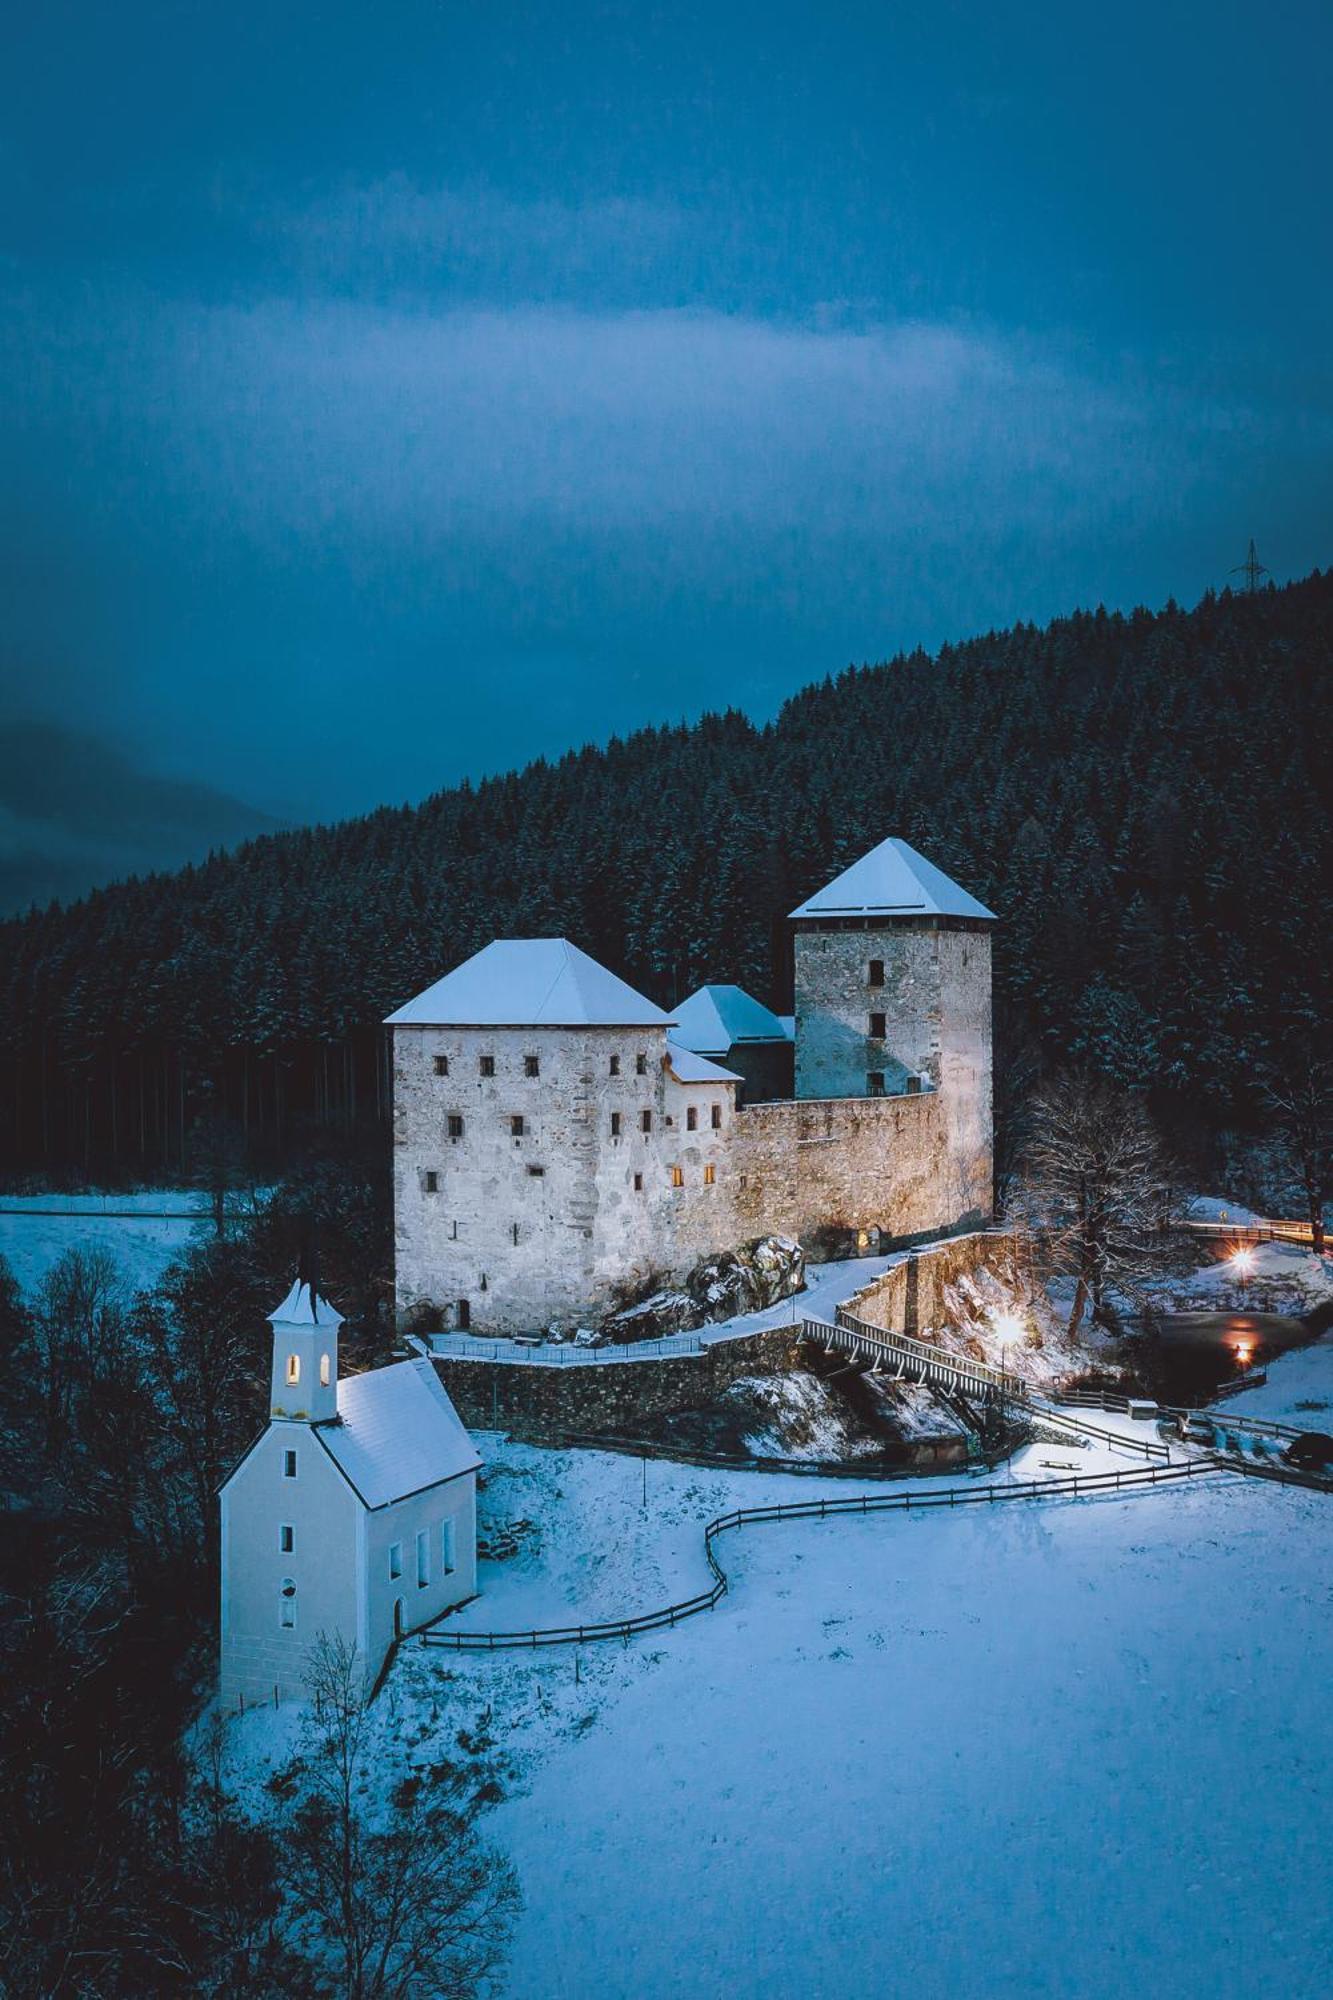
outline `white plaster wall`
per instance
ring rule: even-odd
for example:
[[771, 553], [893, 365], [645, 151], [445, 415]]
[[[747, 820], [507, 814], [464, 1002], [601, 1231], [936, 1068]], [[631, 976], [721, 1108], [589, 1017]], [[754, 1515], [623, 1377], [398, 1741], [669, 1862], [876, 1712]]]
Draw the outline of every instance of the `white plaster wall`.
[[[308, 1650], [322, 1630], [361, 1644], [357, 1618], [358, 1517], [363, 1510], [308, 1425], [276, 1422], [258, 1442], [221, 1494], [221, 1699], [224, 1712], [235, 1707], [242, 1693], [247, 1703], [272, 1700], [275, 1682], [283, 1699], [303, 1699]], [[279, 1614], [281, 1581], [288, 1576], [297, 1582], [296, 1626], [283, 1629]], [[284, 1522], [295, 1529], [295, 1547], [290, 1554], [281, 1553], [279, 1530]], [[286, 1449], [297, 1451], [297, 1477], [289, 1480], [282, 1473]]]
[[[365, 1525], [366, 1596], [365, 1651], [377, 1674], [394, 1638], [393, 1609], [395, 1598], [404, 1601], [404, 1631], [414, 1630], [476, 1594], [476, 1474], [467, 1473], [367, 1514]], [[441, 1558], [440, 1527], [447, 1518], [455, 1522], [456, 1566], [451, 1574], [444, 1573]], [[422, 1529], [428, 1534], [429, 1582], [423, 1589], [417, 1585], [415, 1536]], [[403, 1544], [403, 1574], [397, 1581], [390, 1577], [390, 1548], [395, 1542]]]

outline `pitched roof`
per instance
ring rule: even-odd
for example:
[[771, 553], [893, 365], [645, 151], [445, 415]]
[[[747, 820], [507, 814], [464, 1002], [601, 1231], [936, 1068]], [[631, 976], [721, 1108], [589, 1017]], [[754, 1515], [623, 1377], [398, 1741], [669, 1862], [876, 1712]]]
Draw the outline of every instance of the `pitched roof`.
[[702, 1054], [722, 1054], [738, 1043], [770, 1042], [787, 1040], [780, 1018], [736, 984], [706, 983], [676, 1007], [674, 1040]]
[[739, 1082], [743, 1080], [733, 1072], [699, 1054], [678, 1040], [674, 1033], [667, 1036], [667, 1049], [671, 1070], [677, 1081], [684, 1083]]
[[791, 913], [791, 918], [881, 915], [939, 915], [994, 920], [994, 914], [903, 840], [892, 836], [877, 845]]
[[268, 1317], [270, 1324], [337, 1326], [342, 1324], [343, 1318], [322, 1293], [316, 1291], [312, 1308], [309, 1284], [298, 1279], [293, 1285], [285, 1300]]
[[431, 1362], [415, 1358], [338, 1381], [338, 1422], [314, 1426], [314, 1432], [365, 1505], [375, 1509], [480, 1466], [481, 1460]]
[[564, 938], [496, 940], [388, 1016], [388, 1025], [627, 1026], [666, 1026], [670, 1017], [628, 984]]

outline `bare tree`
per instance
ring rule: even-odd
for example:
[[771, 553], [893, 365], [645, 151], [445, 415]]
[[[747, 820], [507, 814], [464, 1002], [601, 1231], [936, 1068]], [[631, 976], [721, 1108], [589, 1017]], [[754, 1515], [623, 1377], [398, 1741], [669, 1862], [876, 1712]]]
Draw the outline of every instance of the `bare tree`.
[[1134, 1295], [1154, 1257], [1162, 1226], [1169, 1213], [1170, 1173], [1161, 1144], [1140, 1100], [1099, 1080], [1068, 1075], [1038, 1090], [1031, 1103], [1032, 1130], [1026, 1153], [1021, 1206], [1031, 1226], [1043, 1240], [1052, 1266], [1077, 1280], [1068, 1331], [1076, 1330], [1089, 1304], [1100, 1312], [1112, 1286]]
[[1325, 1244], [1324, 1205], [1333, 1176], [1333, 1068], [1326, 1059], [1309, 1052], [1297, 1056], [1266, 1084], [1264, 1095], [1276, 1129], [1281, 1167], [1299, 1187], [1305, 1203], [1315, 1254], [1323, 1255]]
[[371, 1817], [358, 1802], [368, 1762], [368, 1725], [363, 1670], [354, 1646], [321, 1634], [307, 1679], [318, 1719], [319, 1745], [283, 1843], [294, 1910], [336, 1948], [341, 2000], [425, 2000], [473, 1994], [500, 1964], [520, 1896], [510, 1866], [477, 1839], [468, 1813], [438, 1799], [414, 1779], [405, 1780], [379, 1817]]

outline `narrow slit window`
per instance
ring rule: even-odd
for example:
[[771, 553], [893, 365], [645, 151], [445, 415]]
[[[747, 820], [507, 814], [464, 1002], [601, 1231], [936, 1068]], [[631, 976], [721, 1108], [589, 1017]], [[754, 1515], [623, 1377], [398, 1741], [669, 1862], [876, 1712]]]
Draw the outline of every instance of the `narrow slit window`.
[[684, 1186], [684, 1175], [681, 1166], [673, 1166], [670, 1171], [672, 1187], [678, 1189]]
[[621, 1073], [621, 1059], [619, 1054], [612, 1054], [609, 1059], [609, 1075], [613, 1077], [618, 1077]]
[[697, 1106], [688, 1106], [686, 1116], [686, 1131], [696, 1131], [698, 1126], [698, 1117]]
[[430, 1557], [429, 1536], [427, 1531], [421, 1530], [416, 1533], [416, 1580], [418, 1588], [425, 1588], [430, 1583]]
[[294, 1529], [292, 1525], [285, 1524], [280, 1527], [280, 1553], [294, 1553]]
[[280, 1592], [280, 1626], [286, 1629], [293, 1629], [296, 1624], [296, 1585], [294, 1579], [284, 1577]]
[[457, 1568], [457, 1528], [455, 1519], [445, 1519], [441, 1525], [441, 1558], [443, 1573], [450, 1574]]
[[711, 1107], [711, 1129], [716, 1130], [721, 1129], [722, 1121], [721, 1104], [714, 1103]]
[[637, 1053], [635, 1061], [637, 1075], [642, 1076], [647, 1074], [647, 1058], [645, 1053]]
[[320, 1386], [327, 1387], [331, 1386], [331, 1357], [328, 1353], [321, 1355], [319, 1371]]
[[645, 1134], [651, 1132], [652, 1128], [652, 1113], [651, 1109], [644, 1109], [641, 1113], [641, 1129]]
[[703, 1182], [705, 1186], [711, 1186], [715, 1185], [716, 1174], [715, 1165], [712, 1163], [707, 1163], [704, 1168], [703, 1173]]
[[294, 1386], [300, 1383], [300, 1360], [297, 1354], [293, 1353], [288, 1355], [286, 1365], [286, 1382], [288, 1386]]
[[389, 1574], [390, 1580], [395, 1580], [401, 1577], [403, 1552], [401, 1542], [395, 1542], [390, 1545], [388, 1553], [389, 1561]]
[[611, 1137], [616, 1138], [621, 1137], [622, 1115], [619, 1111], [612, 1111], [610, 1118]]
[[289, 1449], [284, 1452], [284, 1477], [291, 1479], [297, 1478], [297, 1452], [293, 1449]]
[[642, 1192], [643, 1188], [643, 1176], [641, 1172], [636, 1172], [633, 1176], [633, 1188], [635, 1192]]

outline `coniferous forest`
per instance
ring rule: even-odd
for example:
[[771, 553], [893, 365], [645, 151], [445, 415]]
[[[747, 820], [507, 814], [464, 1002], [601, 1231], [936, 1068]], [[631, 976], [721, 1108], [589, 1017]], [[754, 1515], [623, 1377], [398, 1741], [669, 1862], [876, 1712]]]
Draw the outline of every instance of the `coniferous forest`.
[[494, 936], [563, 933], [665, 1004], [706, 978], [737, 981], [784, 1011], [791, 998], [787, 912], [818, 884], [889, 832], [905, 836], [997, 911], [995, 998], [1001, 1109], [1041, 1073], [1075, 1064], [1142, 1091], [1176, 1142], [1202, 1164], [1261, 1121], [1262, 1085], [1327, 1037], [1333, 991], [1326, 914], [1332, 874], [1326, 708], [1333, 651], [1333, 572], [1282, 587], [1206, 598], [1196, 609], [1081, 614], [846, 671], [796, 694], [764, 728], [734, 711], [659, 729], [339, 824], [264, 838], [173, 875], [134, 880], [3, 925], [0, 1148], [18, 1174], [118, 1179], [196, 1172], [197, 1134], [225, 1122], [259, 1166], [281, 1164], [302, 1131], [373, 1126], [388, 1110], [382, 1016]]

